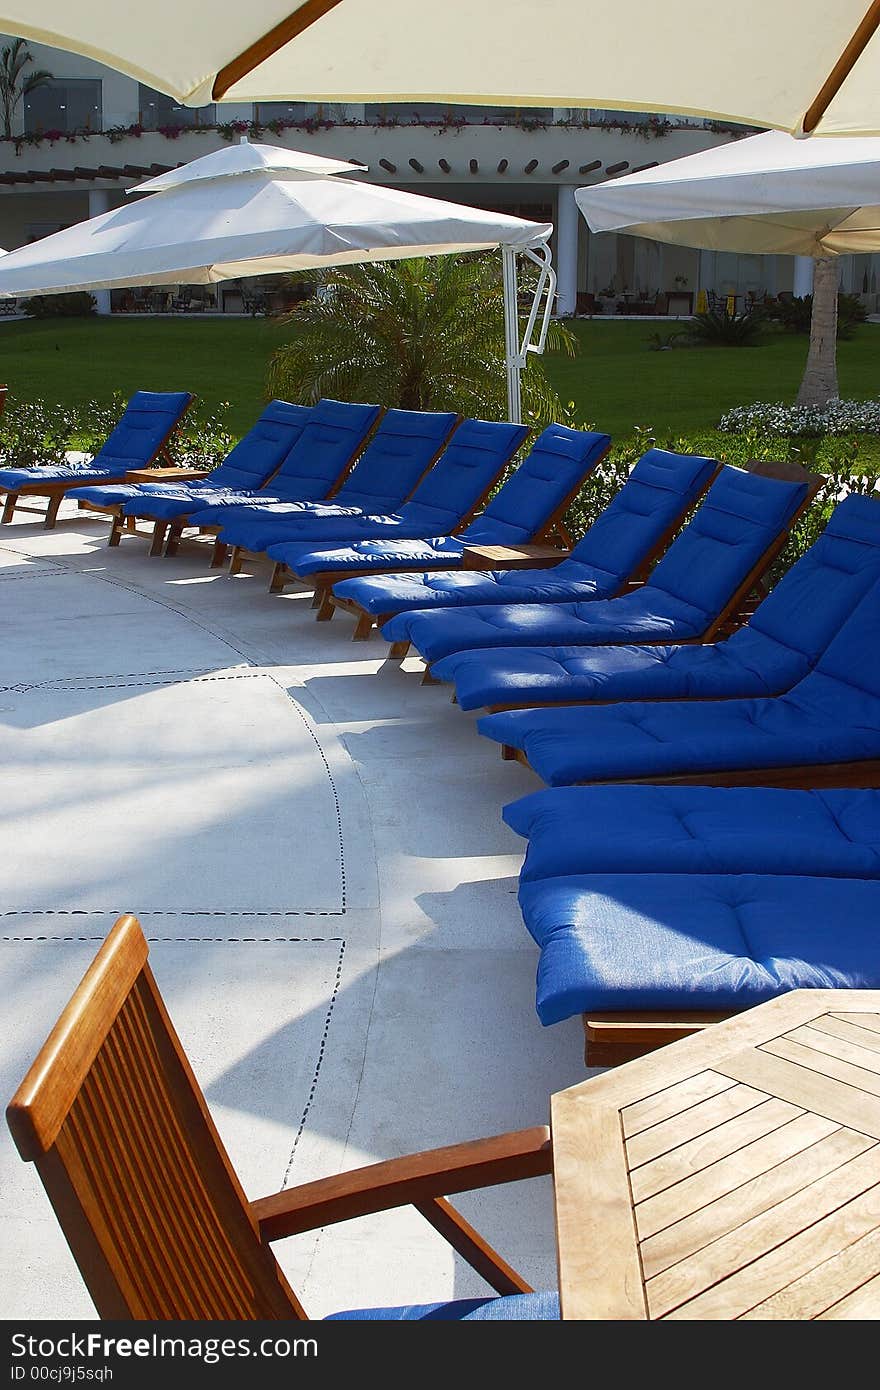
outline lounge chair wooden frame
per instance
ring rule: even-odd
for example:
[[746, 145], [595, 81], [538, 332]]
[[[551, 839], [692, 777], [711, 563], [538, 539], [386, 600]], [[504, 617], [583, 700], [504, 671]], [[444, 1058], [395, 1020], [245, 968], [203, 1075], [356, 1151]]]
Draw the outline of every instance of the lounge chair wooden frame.
[[532, 1292], [529, 1286], [446, 1200], [448, 1194], [544, 1175], [553, 1171], [549, 1129], [540, 1127], [390, 1160], [301, 1185], [249, 1203], [232, 1167], [148, 965], [148, 945], [134, 916], [118, 919], [7, 1109], [7, 1120], [22, 1159], [34, 1162], [100, 1317], [116, 1319], [303, 1319], [307, 1316], [270, 1250], [270, 1241], [410, 1203], [498, 1293]]
[[[269, 594], [282, 594], [290, 583], [314, 595], [312, 607], [318, 608], [317, 620], [325, 621], [332, 617], [332, 612], [325, 612], [325, 594], [331, 585], [340, 579], [350, 577], [352, 572], [344, 570], [318, 573], [303, 580], [293, 574], [283, 562], [274, 562], [271, 572], [268, 587]], [[485, 502], [517, 451], [522, 448], [527, 439], [528, 435], [519, 441], [509, 452], [496, 473], [459, 523], [452, 535], [468, 525]], [[240, 547], [233, 547], [229, 565], [229, 574], [239, 574], [245, 559], [264, 560], [264, 553], [249, 552]], [[410, 500], [432, 467], [437, 463], [453, 436], [449, 436], [443, 445], [436, 453], [405, 500]], [[393, 566], [390, 571], [371, 571], [372, 573], [385, 572], [397, 572], [399, 566]], [[422, 565], [406, 567], [411, 570], [427, 568]]]
[[[0, 524], [6, 524], [12, 521], [18, 501], [23, 497], [46, 497], [48, 500], [43, 529], [54, 529], [61, 503], [69, 491], [85, 485], [81, 480], [70, 480], [64, 482], [24, 484], [14, 491], [6, 491], [5, 500]], [[178, 420], [162, 442], [146, 462], [138, 466], [137, 472], [157, 464], [158, 460], [164, 459], [170, 467], [174, 461], [169, 449], [170, 441], [181, 427], [185, 417], [196, 397], [189, 393], [189, 398]], [[95, 485], [110, 486], [126, 482], [127, 472], [120, 475], [108, 476], [95, 480]], [[5, 490], [0, 486], [0, 494]]]

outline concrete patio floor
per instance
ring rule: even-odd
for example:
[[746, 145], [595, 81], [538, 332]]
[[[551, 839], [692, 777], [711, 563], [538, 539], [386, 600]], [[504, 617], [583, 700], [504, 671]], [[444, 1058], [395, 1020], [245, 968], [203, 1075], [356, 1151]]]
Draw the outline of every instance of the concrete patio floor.
[[[442, 687], [421, 687], [416, 662], [385, 666], [383, 641], [353, 645], [349, 620], [317, 625], [307, 596], [268, 597], [265, 570], [233, 579], [207, 568], [207, 548], [188, 544], [174, 560], [149, 559], [144, 538], [106, 548], [108, 523], [64, 506], [55, 532], [26, 510], [0, 532], [0, 712], [4, 733], [3, 855], [0, 859], [0, 966], [6, 1017], [0, 1067], [7, 1100], [118, 913], [133, 910], [150, 938], [152, 964], [248, 1196], [422, 1148], [546, 1122], [550, 1093], [583, 1079], [582, 1034], [576, 1022], [544, 1031], [533, 1010], [536, 953], [515, 904], [522, 843], [501, 823], [501, 806], [539, 785], [520, 765], [501, 762]], [[341, 1308], [479, 1294], [486, 1287], [417, 1216], [410, 1211], [361, 1220], [274, 1247], [311, 1317]], [[4, 1128], [2, 1142], [4, 1317], [24, 1319], [91, 1317], [94, 1311], [33, 1169], [19, 1160]], [[538, 1289], [556, 1285], [550, 1180], [456, 1198], [459, 1206]]]

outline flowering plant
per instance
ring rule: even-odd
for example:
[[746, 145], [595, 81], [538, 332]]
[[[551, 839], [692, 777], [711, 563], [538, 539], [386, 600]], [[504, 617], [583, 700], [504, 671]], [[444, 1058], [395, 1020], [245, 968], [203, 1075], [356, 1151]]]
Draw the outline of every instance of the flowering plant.
[[718, 426], [719, 430], [730, 433], [759, 429], [767, 433], [783, 436], [800, 436], [843, 435], [854, 433], [880, 434], [880, 400], [845, 400], [837, 398], [822, 406], [788, 406], [781, 402], [771, 403], [760, 402], [730, 410], [723, 415]]

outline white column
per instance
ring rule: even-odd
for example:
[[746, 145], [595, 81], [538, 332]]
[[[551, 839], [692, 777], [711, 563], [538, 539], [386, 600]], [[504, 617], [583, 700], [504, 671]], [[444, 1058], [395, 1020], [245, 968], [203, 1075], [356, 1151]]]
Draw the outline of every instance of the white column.
[[576, 307], [578, 258], [578, 241], [580, 216], [575, 199], [575, 185], [559, 185], [557, 192], [556, 252], [556, 267], [558, 279], [557, 312], [561, 317], [574, 315]]
[[[95, 217], [109, 210], [109, 191], [105, 189], [90, 189], [88, 194], [89, 204], [89, 217]], [[92, 291], [96, 300], [97, 310], [98, 315], [107, 315], [111, 314], [110, 291], [105, 289]]]
[[794, 260], [793, 287], [793, 296], [800, 298], [813, 294], [814, 259], [810, 257], [796, 256]]

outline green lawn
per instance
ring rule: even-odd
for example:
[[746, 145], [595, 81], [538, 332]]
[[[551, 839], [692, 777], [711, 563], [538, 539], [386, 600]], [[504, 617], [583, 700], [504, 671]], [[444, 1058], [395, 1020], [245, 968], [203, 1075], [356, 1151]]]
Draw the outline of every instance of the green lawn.
[[[793, 401], [804, 369], [809, 340], [797, 335], [768, 333], [765, 343], [751, 348], [703, 348], [650, 351], [649, 338], [658, 331], [664, 337], [679, 325], [576, 320], [573, 326], [582, 347], [574, 360], [557, 356], [546, 359], [550, 375], [564, 401], [574, 400], [577, 418], [594, 421], [598, 427], [622, 438], [636, 425], [684, 433], [712, 426], [727, 408], [759, 401]], [[838, 361], [841, 396], [855, 398], [876, 398], [880, 392], [880, 323], [859, 326], [852, 340], [839, 343]]]
[[0, 323], [0, 378], [9, 384], [11, 401], [37, 398], [66, 405], [80, 405], [90, 400], [108, 400], [117, 390], [128, 396], [137, 389], [193, 391], [207, 406], [230, 401], [229, 424], [234, 433], [243, 434], [263, 407], [268, 358], [283, 336], [283, 329], [263, 319], [213, 319], [177, 318], [111, 319], [96, 318]]
[[[267, 361], [274, 347], [291, 331], [261, 319], [94, 319], [0, 323], [0, 378], [9, 382], [12, 400], [38, 399], [70, 405], [109, 398], [116, 389], [127, 395], [137, 389], [191, 389], [208, 405], [230, 401], [229, 425], [238, 434], [247, 428], [263, 405]], [[577, 321], [573, 326], [582, 346], [575, 360], [555, 355], [545, 359], [551, 378], [565, 401], [574, 400], [576, 419], [591, 420], [621, 440], [637, 425], [684, 433], [713, 426], [724, 408], [757, 400], [793, 400], [808, 349], [806, 338], [771, 334], [764, 345], [752, 348], [649, 351], [649, 335], [671, 331], [671, 325]], [[875, 398], [880, 390], [880, 325], [864, 325], [839, 348], [840, 385], [843, 396]]]

